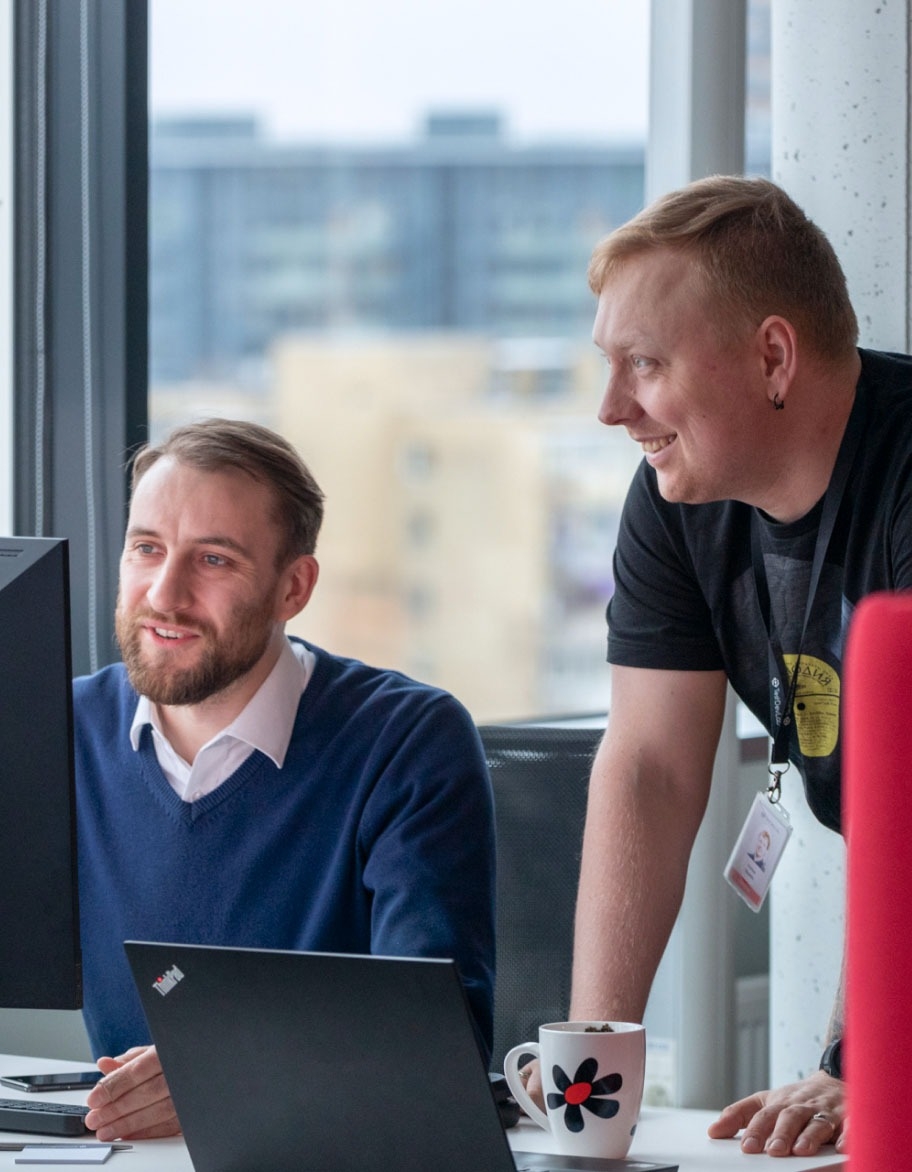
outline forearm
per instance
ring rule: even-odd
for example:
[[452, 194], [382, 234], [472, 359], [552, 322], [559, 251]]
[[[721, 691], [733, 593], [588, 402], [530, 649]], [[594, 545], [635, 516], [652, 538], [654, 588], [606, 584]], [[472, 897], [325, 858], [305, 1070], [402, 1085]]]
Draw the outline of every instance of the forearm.
[[670, 825], [667, 809], [641, 795], [628, 794], [623, 800], [611, 799], [611, 810], [602, 810], [598, 801], [591, 803], [582, 861], [576, 913], [571, 1018], [641, 1021], [649, 991], [683, 897], [690, 842], [681, 843], [681, 825]]
[[708, 800], [714, 754], [725, 704], [725, 679], [722, 673], [672, 672], [614, 668], [612, 675], [612, 708], [608, 728], [592, 768], [577, 905], [571, 1011], [576, 1019], [642, 1020], [650, 987], [682, 901], [690, 852]]

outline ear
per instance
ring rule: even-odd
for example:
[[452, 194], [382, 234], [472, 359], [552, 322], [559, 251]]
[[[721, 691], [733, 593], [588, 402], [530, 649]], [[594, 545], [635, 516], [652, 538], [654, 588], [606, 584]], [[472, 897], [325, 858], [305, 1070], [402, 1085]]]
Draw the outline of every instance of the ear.
[[277, 590], [276, 619], [282, 622], [288, 621], [302, 611], [311, 597], [319, 575], [319, 567], [316, 558], [311, 555], [301, 555], [296, 559], [282, 572]]
[[766, 318], [759, 327], [756, 336], [760, 354], [767, 396], [770, 403], [784, 404], [789, 389], [797, 374], [797, 334], [791, 323], [785, 318], [774, 315]]

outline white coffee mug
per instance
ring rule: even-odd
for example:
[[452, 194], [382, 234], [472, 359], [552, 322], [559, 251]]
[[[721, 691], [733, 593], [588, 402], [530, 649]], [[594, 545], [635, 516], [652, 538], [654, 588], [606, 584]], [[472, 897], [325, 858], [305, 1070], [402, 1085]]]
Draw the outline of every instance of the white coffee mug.
[[[539, 1027], [539, 1042], [526, 1042], [512, 1048], [504, 1059], [504, 1074], [512, 1094], [529, 1118], [552, 1135], [556, 1153], [620, 1159], [628, 1154], [639, 1117], [644, 1083], [645, 1059], [645, 1029], [643, 1025], [625, 1022], [577, 1021], [552, 1023]], [[528, 1093], [519, 1072], [520, 1061], [530, 1054], [540, 1059], [542, 1088], [548, 1113], [541, 1110]]]

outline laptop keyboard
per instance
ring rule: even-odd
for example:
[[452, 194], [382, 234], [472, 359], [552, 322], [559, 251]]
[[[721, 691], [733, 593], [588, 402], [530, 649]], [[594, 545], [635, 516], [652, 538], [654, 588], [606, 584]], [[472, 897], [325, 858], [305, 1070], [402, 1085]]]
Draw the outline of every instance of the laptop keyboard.
[[7, 1130], [45, 1135], [64, 1136], [82, 1135], [88, 1133], [83, 1120], [90, 1109], [79, 1105], [12, 1099], [0, 1099], [0, 1130]]

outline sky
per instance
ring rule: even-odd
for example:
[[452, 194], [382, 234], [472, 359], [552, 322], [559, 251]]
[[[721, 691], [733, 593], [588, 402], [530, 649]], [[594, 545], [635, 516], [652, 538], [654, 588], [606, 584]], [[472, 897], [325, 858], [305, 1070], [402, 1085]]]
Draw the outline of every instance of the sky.
[[502, 113], [508, 135], [518, 141], [566, 139], [605, 141], [643, 140], [646, 131], [649, 0], [150, 0], [150, 87], [152, 115], [254, 112], [269, 136], [285, 140], [409, 141], [419, 132], [429, 109], [496, 109]]

